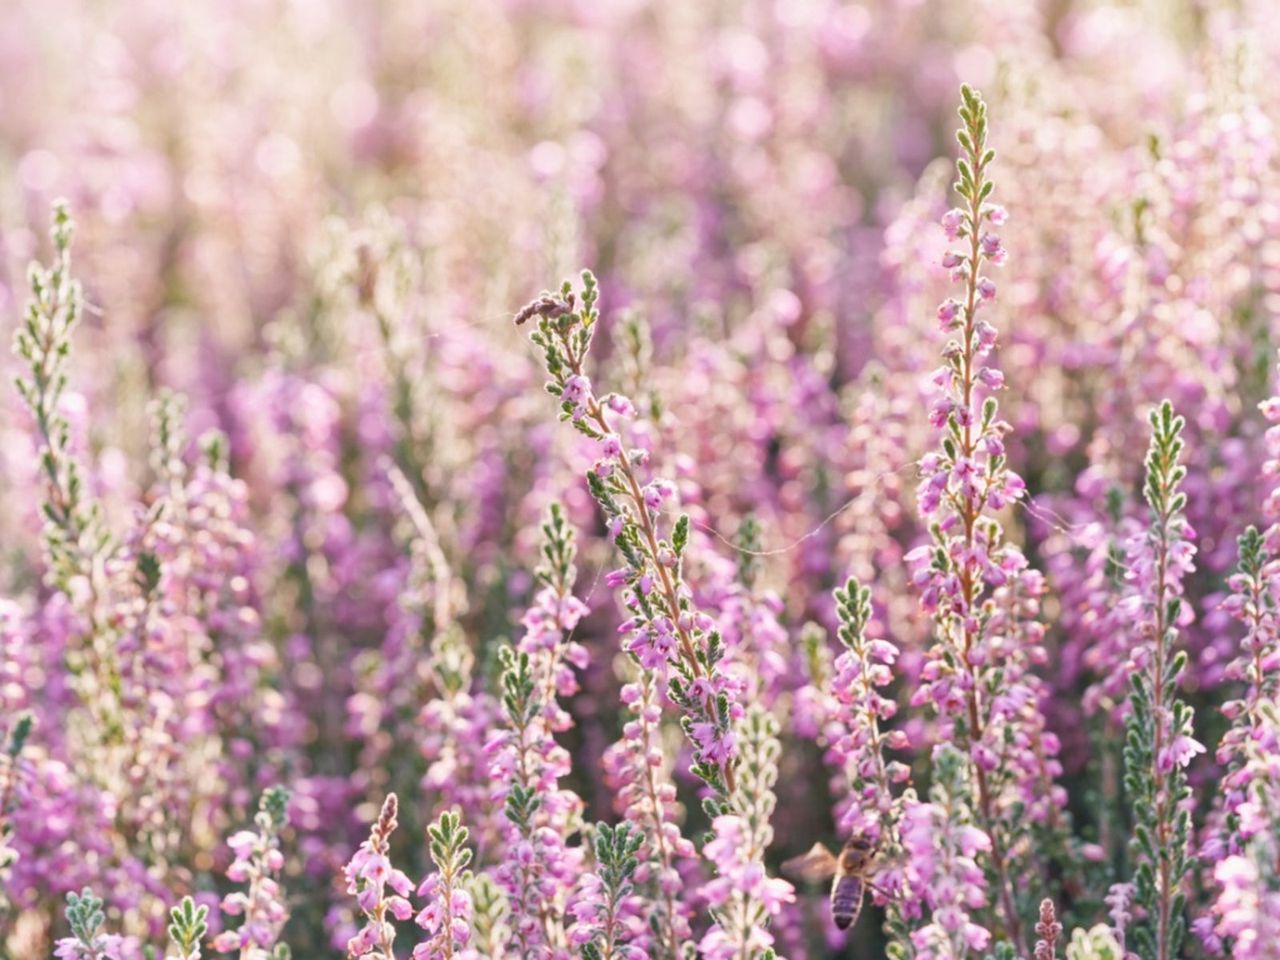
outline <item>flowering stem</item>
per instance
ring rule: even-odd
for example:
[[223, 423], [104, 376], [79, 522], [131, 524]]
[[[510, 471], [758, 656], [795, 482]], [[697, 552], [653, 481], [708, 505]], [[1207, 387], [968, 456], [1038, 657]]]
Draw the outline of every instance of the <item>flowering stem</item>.
[[[950, 238], [963, 235], [968, 241], [967, 253], [948, 253], [943, 263], [965, 286], [963, 306], [950, 299], [938, 309], [945, 329], [953, 329], [957, 314], [962, 315], [960, 343], [951, 342], [947, 349], [953, 384], [958, 396], [946, 413], [950, 430], [943, 446], [958, 482], [946, 484], [945, 498], [963, 528], [956, 573], [959, 598], [941, 626], [948, 632], [959, 628], [959, 643], [955, 645], [963, 675], [965, 733], [972, 756], [986, 735], [981, 697], [985, 671], [975, 662], [975, 650], [985, 628], [981, 605], [986, 583], [982, 564], [976, 558], [995, 544], [980, 542], [978, 532], [987, 506], [996, 502], [1004, 452], [997, 438], [993, 453], [992, 430], [996, 409], [993, 399], [986, 400], [980, 413], [974, 410], [979, 377], [988, 388], [996, 388], [1003, 382], [997, 370], [980, 367], [979, 360], [994, 346], [994, 329], [977, 319], [980, 306], [995, 296], [995, 285], [979, 273], [983, 262], [1002, 263], [1005, 255], [998, 236], [983, 231], [986, 220], [1000, 221], [1004, 215], [986, 202], [995, 186], [986, 173], [995, 153], [986, 146], [987, 123], [985, 102], [967, 86], [962, 86], [961, 127], [956, 136], [965, 155], [958, 160], [956, 189], [966, 204], [943, 219]], [[1019, 952], [1025, 955], [1026, 947], [1014, 899], [1004, 847], [997, 828], [993, 793], [985, 763], [974, 762], [979, 821], [991, 841], [989, 855], [1005, 930]], [[983, 444], [992, 462], [985, 472], [978, 465]]]
[[578, 431], [602, 444], [603, 456], [587, 474], [590, 491], [608, 517], [611, 536], [628, 565], [605, 578], [610, 586], [629, 586], [628, 604], [636, 614], [623, 629], [633, 635], [626, 648], [648, 669], [666, 678], [668, 696], [682, 711], [681, 725], [694, 747], [691, 771], [708, 785], [714, 794], [703, 802], [712, 817], [727, 809], [736, 787], [733, 723], [743, 715], [737, 699], [743, 682], [714, 669], [726, 651], [709, 618], [697, 612], [679, 571], [689, 534], [689, 517], [681, 516], [672, 527], [670, 542], [660, 537], [657, 523], [663, 501], [674, 493], [674, 484], [658, 479], [644, 487], [637, 469], [649, 456], [646, 450], [627, 451], [615, 429], [609, 411], [622, 416], [636, 412], [630, 401], [613, 393], [598, 400], [584, 371], [584, 362], [599, 321], [597, 283], [589, 271], [583, 271], [581, 300], [566, 281], [558, 295], [547, 293], [520, 310], [514, 319], [517, 324], [540, 318], [531, 340], [542, 349], [549, 380], [545, 389], [561, 400], [561, 420], [570, 420]]
[[31, 378], [16, 380], [17, 389], [33, 414], [43, 447], [40, 459], [47, 480], [45, 514], [53, 529], [46, 533], [50, 560], [62, 586], [80, 562], [81, 540], [92, 522], [80, 497], [82, 487], [79, 469], [69, 449], [69, 425], [58, 405], [67, 382], [66, 366], [71, 335], [78, 323], [82, 307], [81, 287], [70, 273], [70, 247], [75, 228], [66, 203], [61, 201], [54, 204], [52, 234], [56, 259], [48, 269], [34, 268], [31, 275], [32, 299], [28, 304], [26, 321], [15, 337], [16, 350], [29, 365]]
[[288, 912], [276, 877], [284, 865], [279, 846], [279, 835], [288, 822], [289, 792], [279, 786], [264, 791], [254, 821], [257, 831], [240, 831], [227, 841], [236, 857], [226, 873], [235, 882], [250, 881], [247, 893], [231, 893], [223, 901], [223, 912], [231, 916], [243, 916], [242, 922], [237, 930], [226, 929], [213, 940], [214, 951], [225, 953], [237, 952], [240, 960], [256, 960], [275, 945], [288, 918]]
[[1172, 650], [1181, 606], [1181, 575], [1190, 568], [1191, 532], [1182, 516], [1187, 496], [1178, 489], [1186, 471], [1181, 464], [1183, 418], [1175, 416], [1168, 400], [1151, 414], [1152, 440], [1146, 463], [1145, 497], [1152, 512], [1150, 533], [1138, 539], [1130, 553], [1131, 576], [1138, 581], [1137, 599], [1149, 618], [1141, 626], [1141, 642], [1136, 649], [1125, 749], [1125, 785], [1135, 812], [1135, 845], [1139, 862], [1135, 875], [1137, 900], [1147, 913], [1134, 938], [1145, 955], [1155, 960], [1170, 960], [1178, 954], [1185, 927], [1179, 884], [1191, 868], [1189, 812], [1184, 808], [1190, 794], [1184, 767], [1204, 748], [1191, 739], [1192, 710], [1175, 695], [1187, 655]]
[[704, 886], [713, 925], [700, 942], [700, 955], [710, 960], [765, 960], [774, 956], [772, 935], [768, 931], [769, 918], [779, 913], [784, 903], [794, 901], [794, 890], [787, 881], [768, 877], [763, 861], [774, 836], [770, 820], [776, 805], [775, 787], [781, 750], [776, 719], [759, 703], [751, 705], [740, 723], [742, 789], [735, 795], [730, 812], [721, 814], [712, 822], [716, 837], [704, 846], [704, 854], [715, 867], [717, 877]]
[[[618, 455], [618, 467], [625, 480], [631, 501], [647, 546], [652, 556], [657, 557], [661, 548], [643, 496], [642, 488], [628, 452], [624, 447]], [[703, 668], [694, 651], [694, 645], [687, 629], [675, 618], [681, 653], [695, 677], [703, 675]], [[675, 586], [666, 567], [655, 563], [664, 599], [669, 610], [678, 612], [679, 606]], [[593, 395], [586, 401], [586, 412], [605, 436], [614, 432], [606, 411]], [[574, 375], [582, 377], [584, 353], [575, 352], [566, 332], [561, 328], [559, 334], [568, 364]], [[731, 794], [733, 790], [733, 771], [731, 767], [725, 772]]]
[[431, 934], [430, 939], [414, 948], [412, 960], [451, 960], [470, 940], [473, 909], [471, 895], [464, 889], [469, 877], [465, 870], [472, 858], [471, 850], [466, 847], [469, 831], [462, 824], [458, 812], [446, 812], [427, 829], [430, 856], [437, 869], [419, 888], [419, 894], [433, 896], [433, 902], [417, 915], [416, 922]]
[[1035, 932], [1040, 939], [1036, 943], [1034, 953], [1034, 960], [1056, 960], [1056, 944], [1063, 931], [1062, 925], [1057, 919], [1055, 907], [1053, 901], [1046, 898], [1041, 902], [1039, 920], [1035, 927]]
[[[970, 247], [966, 294], [961, 380], [964, 408], [971, 411], [975, 379], [974, 374], [975, 323], [978, 299], [977, 287], [980, 258], [979, 236], [982, 219], [982, 192], [974, 188], [968, 192], [968, 210]], [[1025, 952], [1020, 920], [1013, 899], [1012, 888], [1000, 839], [997, 835], [991, 791], [986, 770], [981, 764], [975, 764], [980, 819], [991, 840], [990, 854], [997, 881], [1000, 906], [1009, 936], [1020, 951]], [[979, 698], [981, 677], [971, 658], [976, 630], [971, 616], [963, 618], [962, 662], [967, 675], [966, 695], [970, 742], [981, 742], [984, 734]], [[966, 497], [956, 499], [963, 523], [966, 553], [971, 555], [974, 549], [976, 524], [981, 514], [981, 501]], [[983, 587], [972, 564], [964, 563], [960, 575], [966, 609], [973, 611], [978, 604]], [[983, 185], [985, 169], [991, 157], [981, 155], [983, 141], [979, 130], [975, 130], [974, 148], [971, 152], [974, 181]], [[975, 458], [977, 451], [972, 429], [972, 417], [965, 417], [963, 426], [962, 457]], [[985, 123], [985, 104], [980, 115]]]
[[[673, 852], [665, 834], [666, 817], [658, 783], [657, 767], [649, 761], [648, 755], [651, 745], [658, 744], [658, 734], [648, 714], [648, 705], [655, 703], [653, 679], [642, 670], [637, 681], [642, 689], [637, 708], [638, 721], [641, 725], [642, 747], [641, 765], [643, 770], [642, 782], [652, 815], [649, 834], [656, 846], [663, 879], [673, 870]], [[679, 958], [679, 934], [676, 921], [676, 905], [673, 892], [665, 882], [660, 882], [664, 911], [662, 921], [671, 959]]]
[[[84, 651], [95, 671], [87, 677], [80, 677], [79, 693], [109, 744], [124, 740], [121, 700], [122, 680], [117, 651], [110, 640], [111, 629], [104, 620], [100, 598], [106, 589], [103, 558], [110, 542], [102, 527], [99, 506], [86, 497], [81, 469], [71, 447], [71, 425], [59, 406], [68, 381], [67, 364], [73, 335], [83, 309], [82, 287], [71, 275], [71, 244], [75, 226], [64, 200], [54, 203], [51, 235], [56, 255], [47, 269], [34, 264], [30, 272], [31, 298], [27, 303], [25, 320], [15, 335], [15, 350], [28, 366], [29, 377], [16, 377], [15, 387], [34, 418], [41, 447], [40, 464], [45, 478], [44, 537], [51, 584], [73, 600], [72, 579], [81, 576], [88, 591], [79, 606], [89, 623], [88, 645]], [[81, 674], [80, 651], [68, 652], [68, 666], [72, 674]]]
[[[397, 826], [398, 802], [396, 794], [390, 792], [385, 799], [378, 818], [372, 826], [370, 834], [344, 869], [348, 893], [355, 895], [366, 920], [365, 925], [347, 942], [348, 957], [381, 960], [395, 960], [394, 948], [395, 928], [386, 915], [390, 912], [397, 920], [407, 920], [413, 911], [407, 899], [411, 889], [411, 883], [403, 872], [392, 867], [389, 858], [390, 838]], [[392, 887], [393, 895], [386, 895], [386, 886]]]
[[893, 784], [905, 781], [911, 772], [903, 763], [886, 761], [885, 750], [905, 748], [909, 741], [904, 731], [883, 732], [880, 722], [894, 716], [898, 705], [881, 691], [892, 681], [892, 668], [899, 651], [884, 639], [873, 639], [867, 635], [872, 613], [871, 590], [851, 576], [844, 586], [833, 591], [840, 622], [837, 637], [845, 648], [834, 663], [833, 697], [841, 708], [842, 735], [837, 743], [847, 778], [852, 805], [841, 818], [841, 830], [852, 836], [861, 836], [884, 849], [898, 844], [892, 814], [894, 802]]

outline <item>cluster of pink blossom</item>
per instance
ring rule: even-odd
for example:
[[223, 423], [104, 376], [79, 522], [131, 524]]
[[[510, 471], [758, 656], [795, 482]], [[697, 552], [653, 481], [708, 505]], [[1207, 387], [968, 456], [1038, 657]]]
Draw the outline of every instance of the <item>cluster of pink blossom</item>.
[[396, 794], [389, 793], [367, 839], [363, 842], [344, 869], [347, 893], [354, 897], [364, 916], [364, 922], [347, 944], [347, 955], [354, 958], [370, 957], [376, 960], [393, 960], [396, 931], [391, 919], [408, 920], [413, 914], [413, 908], [408, 898], [412, 891], [412, 883], [402, 871], [392, 865], [390, 858], [390, 839], [397, 826], [398, 800]]
[[[683, 886], [680, 865], [689, 863], [697, 856], [693, 842], [682, 833], [677, 819], [680, 811], [661, 734], [663, 714], [656, 695], [656, 682], [645, 672], [638, 677], [621, 688], [619, 696], [628, 713], [621, 739], [609, 747], [602, 758], [606, 784], [614, 793], [617, 812], [636, 829], [641, 842], [637, 850], [636, 893], [623, 904], [643, 921], [640, 933], [636, 938], [638, 948], [647, 946], [651, 955], [677, 956], [679, 945], [690, 937], [689, 909], [679, 896]], [[648, 944], [651, 936], [656, 937], [659, 945]], [[648, 919], [655, 918], [650, 934]]]
[[923, 902], [908, 908], [918, 912], [921, 906], [928, 906], [929, 921], [916, 927], [909, 936], [917, 956], [932, 960], [954, 960], [989, 947], [992, 932], [976, 918], [988, 905], [987, 880], [978, 857], [991, 854], [992, 842], [986, 831], [974, 824], [969, 796], [972, 792], [963, 758], [947, 744], [935, 749], [933, 760], [938, 780], [927, 803], [915, 802], [906, 806], [900, 826], [908, 886]]
[[472, 897], [464, 885], [465, 877], [463, 872], [473, 856], [465, 845], [468, 838], [468, 829], [462, 827], [458, 813], [447, 812], [428, 829], [431, 857], [437, 869], [424, 880], [417, 890], [418, 896], [430, 898], [428, 904], [415, 918], [415, 922], [429, 934], [429, 939], [416, 945], [413, 952], [413, 960], [450, 960], [464, 949], [470, 940], [473, 915]]
[[248, 891], [228, 894], [222, 901], [222, 912], [231, 917], [243, 917], [238, 930], [224, 930], [213, 939], [213, 949], [221, 953], [237, 953], [242, 960], [271, 960], [289, 914], [278, 878], [284, 866], [284, 856], [280, 849], [279, 834], [287, 823], [288, 793], [280, 788], [274, 788], [264, 794], [255, 823], [257, 831], [239, 831], [226, 841], [236, 857], [226, 871], [227, 878], [235, 883], [248, 884]]

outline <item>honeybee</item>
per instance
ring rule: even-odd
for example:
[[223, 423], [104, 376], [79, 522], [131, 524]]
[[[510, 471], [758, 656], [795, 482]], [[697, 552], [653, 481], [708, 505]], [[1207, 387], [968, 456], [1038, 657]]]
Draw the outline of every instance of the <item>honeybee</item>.
[[864, 837], [854, 836], [847, 839], [837, 857], [823, 843], [817, 843], [806, 853], [785, 862], [781, 869], [799, 879], [813, 883], [819, 883], [832, 879], [830, 905], [833, 921], [838, 929], [847, 930], [855, 924], [862, 909], [876, 851], [875, 846]]

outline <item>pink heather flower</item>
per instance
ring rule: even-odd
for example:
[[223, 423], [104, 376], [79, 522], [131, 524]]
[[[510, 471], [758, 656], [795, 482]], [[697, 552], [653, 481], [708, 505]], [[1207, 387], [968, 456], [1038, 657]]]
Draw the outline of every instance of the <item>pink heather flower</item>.
[[1264, 879], [1263, 868], [1249, 857], [1238, 855], [1224, 859], [1215, 866], [1213, 878], [1220, 891], [1213, 907], [1212, 941], [1231, 943], [1230, 956], [1235, 960], [1275, 960], [1280, 939], [1280, 893]]
[[988, 259], [993, 259], [999, 256], [1003, 251], [1003, 246], [999, 236], [991, 233], [983, 233], [980, 239], [980, 246], [983, 253]]
[[767, 924], [795, 899], [794, 889], [787, 881], [767, 876], [763, 857], [774, 836], [770, 818], [775, 806], [774, 786], [777, 780], [778, 722], [758, 703], [742, 716], [737, 727], [741, 742], [741, 778], [732, 799], [733, 811], [716, 816], [712, 824], [714, 835], [702, 851], [714, 868], [715, 877], [700, 888], [714, 922], [698, 945], [703, 956], [722, 958], [756, 956], [773, 945], [774, 937]]
[[950, 330], [961, 311], [961, 304], [953, 298], [949, 298], [938, 307], [937, 314], [937, 318], [943, 331], [945, 332]]
[[610, 410], [622, 417], [634, 417], [636, 414], [635, 408], [629, 398], [618, 394], [611, 394], [607, 399], [606, 403]]
[[[610, 519], [607, 525], [608, 535], [611, 542], [616, 542], [625, 525], [625, 519], [620, 516]], [[620, 584], [613, 584], [614, 588]]]
[[55, 943], [54, 957], [58, 960], [141, 960], [143, 954], [136, 938], [110, 934], [100, 934], [94, 941], [92, 948], [74, 937], [62, 938]]
[[1168, 772], [1176, 768], [1186, 768], [1193, 757], [1205, 752], [1205, 747], [1191, 737], [1183, 735], [1177, 737], [1166, 747], [1161, 752], [1157, 761], [1161, 771]]
[[645, 505], [652, 511], [656, 511], [660, 509], [663, 502], [674, 494], [675, 488], [670, 482], [663, 480], [657, 480], [643, 488], [642, 494]]
[[[406, 899], [412, 888], [412, 883], [404, 873], [391, 866], [387, 857], [390, 837], [397, 826], [398, 801], [395, 793], [390, 793], [384, 801], [378, 820], [373, 824], [370, 834], [344, 868], [347, 894], [355, 897], [365, 917], [365, 923], [347, 943], [348, 956], [355, 958], [370, 957], [376, 960], [394, 960], [393, 944], [396, 932], [387, 915], [403, 920], [413, 915], [412, 907]], [[395, 892], [390, 895], [385, 892], [388, 886]]]
[[964, 225], [966, 216], [965, 212], [957, 208], [953, 208], [945, 213], [942, 218], [941, 223], [948, 240], [953, 241], [957, 239], [959, 235], [961, 227]]
[[663, 494], [656, 484], [652, 484], [644, 488], [643, 493], [644, 503], [650, 510], [655, 511], [659, 510], [663, 501]]
[[591, 393], [591, 382], [586, 376], [574, 375], [566, 380], [561, 397], [563, 401], [570, 404], [576, 408], [581, 406]]
[[[990, 367], [985, 367], [978, 372], [978, 379], [982, 384], [990, 389], [994, 390], [1002, 388], [1005, 382], [1004, 374], [1000, 370]], [[988, 452], [991, 452], [992, 447], [988, 446]], [[998, 438], [994, 443], [999, 444]], [[999, 446], [995, 446], [994, 449], [999, 449]], [[984, 439], [984, 446], [987, 442]]]
[[281, 887], [276, 879], [283, 866], [283, 856], [279, 849], [279, 834], [288, 821], [288, 793], [279, 787], [264, 792], [255, 821], [257, 831], [238, 831], [227, 841], [236, 857], [225, 873], [233, 882], [249, 884], [247, 892], [235, 892], [224, 897], [221, 905], [223, 912], [232, 917], [244, 917], [237, 931], [225, 930], [214, 939], [213, 947], [216, 952], [238, 952], [251, 945], [268, 954], [278, 941], [289, 914]]

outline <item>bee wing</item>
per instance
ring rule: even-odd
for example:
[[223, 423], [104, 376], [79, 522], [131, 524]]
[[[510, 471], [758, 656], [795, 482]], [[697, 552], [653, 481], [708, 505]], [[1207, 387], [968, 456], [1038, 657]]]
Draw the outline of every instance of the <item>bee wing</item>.
[[815, 843], [813, 847], [806, 853], [788, 860], [782, 864], [782, 871], [796, 878], [811, 883], [820, 883], [830, 879], [836, 874], [838, 867], [838, 860], [822, 843]]

